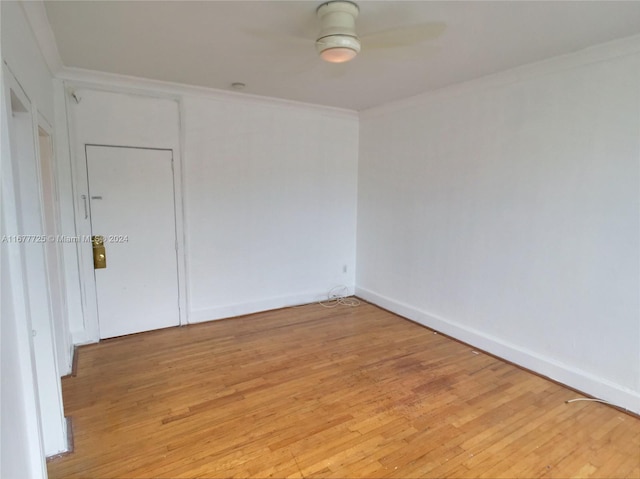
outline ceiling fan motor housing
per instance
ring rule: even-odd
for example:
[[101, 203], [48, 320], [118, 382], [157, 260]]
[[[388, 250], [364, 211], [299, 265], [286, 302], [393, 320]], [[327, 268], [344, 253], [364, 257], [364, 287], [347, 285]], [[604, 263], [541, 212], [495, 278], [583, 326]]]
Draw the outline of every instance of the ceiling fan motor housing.
[[[316, 43], [316, 49], [323, 59], [336, 62], [347, 61], [354, 57], [360, 50], [360, 42], [357, 36], [355, 28], [355, 20], [359, 12], [358, 6], [354, 3], [347, 1], [332, 1], [320, 5], [317, 10], [317, 15], [320, 21], [321, 26], [321, 30]], [[329, 50], [335, 50], [333, 53]], [[333, 55], [334, 59], [330, 59]]]

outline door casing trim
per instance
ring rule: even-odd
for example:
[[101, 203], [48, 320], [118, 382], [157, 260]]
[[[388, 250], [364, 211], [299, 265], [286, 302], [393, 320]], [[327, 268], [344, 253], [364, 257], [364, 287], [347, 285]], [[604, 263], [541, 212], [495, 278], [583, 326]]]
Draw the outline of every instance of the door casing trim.
[[[82, 161], [86, 172], [87, 148], [92, 147], [122, 148], [133, 149], [163, 151], [170, 151], [172, 155], [173, 194], [175, 222], [176, 252], [178, 283], [178, 310], [180, 326], [187, 324], [186, 309], [186, 297], [187, 291], [185, 277], [184, 229], [182, 195], [182, 168], [180, 155], [170, 148], [159, 148], [114, 144], [84, 143], [82, 147], [84, 151], [83, 158], [77, 158], [76, 161]], [[86, 343], [100, 341], [97, 295], [92, 253], [90, 244], [78, 241], [76, 245], [79, 259], [79, 273], [85, 308], [84, 313], [84, 319]], [[81, 194], [76, 193], [74, 199], [76, 214], [84, 216], [84, 201]], [[78, 238], [90, 234], [90, 230], [85, 232], [86, 224], [91, 222], [76, 221], [76, 234]], [[75, 191], [88, 191], [88, 176], [77, 179], [84, 184]], [[90, 220], [90, 210], [87, 199], [87, 208], [88, 220]]]

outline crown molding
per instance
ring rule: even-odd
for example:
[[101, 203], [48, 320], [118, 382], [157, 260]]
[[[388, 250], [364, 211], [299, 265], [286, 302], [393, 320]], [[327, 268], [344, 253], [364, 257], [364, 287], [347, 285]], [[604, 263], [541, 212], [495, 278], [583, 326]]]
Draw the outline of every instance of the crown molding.
[[447, 86], [410, 97], [360, 111], [360, 118], [366, 118], [423, 105], [440, 98], [460, 96], [470, 93], [503, 86], [584, 66], [640, 53], [640, 34], [596, 45], [574, 52], [517, 67], [480, 78]]
[[224, 102], [259, 104], [277, 108], [312, 110], [334, 117], [357, 119], [358, 115], [357, 111], [315, 104], [258, 95], [163, 81], [77, 68], [62, 67], [55, 77], [66, 81], [70, 86], [81, 87], [114, 91], [175, 99], [192, 96]]
[[163, 81], [64, 66], [57, 45], [55, 37], [47, 16], [44, 0], [19, 0], [20, 5], [30, 26], [42, 55], [49, 70], [54, 77], [71, 82], [79, 86], [114, 91], [119, 91], [177, 99], [184, 96], [203, 96], [211, 99], [236, 103], [242, 101], [254, 104], [261, 104], [283, 108], [293, 108], [317, 111], [335, 117], [358, 118], [357, 112], [352, 110], [251, 94]]
[[46, 13], [45, 5], [43, 0], [20, 0], [20, 5], [30, 26], [42, 55], [49, 70], [54, 77], [64, 67], [57, 47], [57, 43]]

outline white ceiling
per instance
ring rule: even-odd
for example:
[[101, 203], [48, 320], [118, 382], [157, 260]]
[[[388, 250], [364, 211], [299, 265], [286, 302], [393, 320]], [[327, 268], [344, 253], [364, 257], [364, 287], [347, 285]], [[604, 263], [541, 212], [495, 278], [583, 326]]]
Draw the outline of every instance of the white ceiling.
[[248, 93], [358, 110], [577, 50], [600, 43], [640, 33], [640, 1], [500, 1], [359, 1], [360, 13], [356, 24], [359, 35], [427, 22], [442, 22], [447, 25], [442, 36], [412, 46], [368, 51], [365, 42], [358, 57], [350, 63], [338, 65], [323, 63], [315, 53], [314, 42], [318, 29], [315, 12], [321, 1], [46, 1], [46, 11], [65, 66], [228, 90], [232, 82], [244, 82]]

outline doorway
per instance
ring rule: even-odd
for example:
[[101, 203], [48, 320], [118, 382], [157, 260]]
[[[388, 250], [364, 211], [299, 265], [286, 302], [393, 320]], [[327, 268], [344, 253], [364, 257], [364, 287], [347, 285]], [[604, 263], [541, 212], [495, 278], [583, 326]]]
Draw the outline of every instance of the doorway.
[[[41, 448], [46, 456], [67, 451], [66, 422], [64, 418], [60, 378], [58, 369], [48, 281], [46, 273], [45, 243], [48, 239], [44, 232], [40, 174], [36, 134], [38, 111], [7, 67], [3, 72], [6, 88], [5, 104], [7, 121], [8, 159], [3, 158], [3, 229], [10, 233], [4, 239], [9, 259], [9, 269], [11, 277], [11, 302], [20, 309], [2, 321], [15, 321], [10, 327], [17, 333], [16, 346], [24, 357], [22, 379], [25, 404], [28, 408], [34, 399], [41, 414], [29, 418], [31, 430], [39, 430], [40, 438], [30, 438], [31, 447]], [[6, 209], [4, 204], [7, 199], [9, 204]]]

